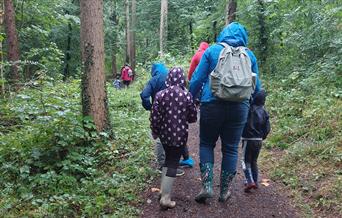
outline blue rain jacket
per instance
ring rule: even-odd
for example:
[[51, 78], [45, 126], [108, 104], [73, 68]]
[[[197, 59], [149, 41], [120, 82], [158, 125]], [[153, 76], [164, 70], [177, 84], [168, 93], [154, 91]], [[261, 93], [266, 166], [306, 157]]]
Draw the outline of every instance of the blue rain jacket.
[[162, 63], [155, 63], [152, 65], [151, 74], [152, 78], [148, 81], [140, 95], [142, 102], [142, 106], [147, 110], [151, 110], [152, 105], [154, 101], [155, 95], [160, 91], [166, 88], [165, 82], [167, 77], [168, 71], [167, 67]]
[[[199, 92], [203, 84], [204, 84], [201, 98], [201, 102], [210, 102], [218, 99], [212, 94], [209, 82], [209, 77], [210, 73], [214, 70], [218, 62], [220, 52], [221, 52], [224, 47], [218, 43], [224, 42], [234, 47], [242, 46], [247, 47], [248, 41], [248, 35], [247, 31], [244, 26], [243, 26], [237, 22], [233, 22], [224, 28], [217, 38], [217, 44], [212, 45], [206, 50], [202, 57], [200, 62], [193, 75], [191, 79], [190, 84], [189, 90], [192, 96], [196, 96]], [[255, 56], [251, 50], [247, 49], [247, 53], [251, 60], [252, 66], [252, 70], [256, 75], [256, 88], [254, 93], [257, 93], [261, 88], [261, 83], [259, 79], [259, 74], [257, 60]]]

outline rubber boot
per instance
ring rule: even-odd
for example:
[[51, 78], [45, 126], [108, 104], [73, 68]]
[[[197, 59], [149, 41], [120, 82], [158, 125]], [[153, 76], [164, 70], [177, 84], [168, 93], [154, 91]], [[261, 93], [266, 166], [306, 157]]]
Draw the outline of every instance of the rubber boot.
[[[176, 206], [176, 202], [175, 201], [171, 201], [171, 192], [173, 184], [175, 180], [175, 177], [170, 177], [165, 175], [162, 180], [161, 185], [161, 192], [160, 205], [161, 209], [165, 210], [173, 208]], [[164, 172], [164, 167], [163, 170]]]
[[213, 196], [213, 163], [207, 163], [203, 164], [200, 164], [201, 177], [202, 181], [202, 188], [200, 193], [195, 197], [195, 201], [199, 203], [205, 203], [206, 199], [214, 197]]
[[227, 201], [227, 200], [231, 195], [231, 191], [230, 193], [229, 189], [234, 178], [236, 173], [231, 173], [227, 172], [229, 171], [221, 170], [220, 183], [220, 191], [219, 202], [223, 202]]
[[[167, 168], [168, 167], [162, 167], [161, 176], [161, 185], [162, 183], [162, 182], [165, 176], [166, 176]], [[162, 184], [159, 192], [158, 199], [159, 201], [161, 198], [162, 188]]]

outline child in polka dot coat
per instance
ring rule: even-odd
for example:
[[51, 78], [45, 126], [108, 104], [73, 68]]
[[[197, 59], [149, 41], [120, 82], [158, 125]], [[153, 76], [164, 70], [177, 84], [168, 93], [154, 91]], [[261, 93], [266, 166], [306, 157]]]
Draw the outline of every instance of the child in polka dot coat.
[[165, 164], [162, 171], [161, 192], [160, 206], [164, 209], [173, 208], [176, 204], [170, 197], [172, 185], [175, 179], [177, 169], [183, 150], [186, 145], [188, 136], [188, 123], [196, 122], [197, 118], [197, 111], [191, 95], [185, 87], [185, 78], [183, 69], [179, 67], [175, 67], [170, 70], [165, 83], [167, 88], [157, 93], [152, 108], [151, 117], [150, 117], [152, 133], [155, 138], [159, 137], [164, 148], [166, 157]]

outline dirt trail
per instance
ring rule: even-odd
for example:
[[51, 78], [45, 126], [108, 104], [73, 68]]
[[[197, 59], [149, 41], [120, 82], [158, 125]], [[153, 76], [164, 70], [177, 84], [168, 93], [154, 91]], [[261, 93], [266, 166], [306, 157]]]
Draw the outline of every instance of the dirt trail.
[[[143, 195], [144, 202], [141, 208], [142, 212], [140, 217], [144, 217], [148, 218], [155, 217], [199, 217], [197, 218], [232, 217], [300, 217], [295, 208], [290, 204], [286, 194], [277, 184], [271, 181], [268, 187], [260, 185], [260, 188], [252, 193], [244, 193], [243, 188], [243, 174], [239, 163], [238, 173], [232, 188], [232, 197], [225, 203], [221, 203], [217, 201], [219, 192], [219, 182], [221, 155], [220, 152], [220, 145], [216, 146], [215, 153], [214, 186], [214, 196], [206, 205], [195, 203], [194, 198], [201, 188], [200, 179], [198, 148], [199, 143], [198, 134], [198, 123], [190, 125], [189, 139], [188, 143], [191, 155], [196, 161], [196, 166], [191, 169], [185, 169], [185, 175], [176, 179], [173, 190], [173, 195], [172, 199], [177, 202], [176, 208], [165, 211], [160, 210], [158, 202], [158, 193], [150, 191], [152, 187], [159, 188], [160, 181], [159, 177]], [[260, 177], [265, 179], [265, 175], [261, 170]]]

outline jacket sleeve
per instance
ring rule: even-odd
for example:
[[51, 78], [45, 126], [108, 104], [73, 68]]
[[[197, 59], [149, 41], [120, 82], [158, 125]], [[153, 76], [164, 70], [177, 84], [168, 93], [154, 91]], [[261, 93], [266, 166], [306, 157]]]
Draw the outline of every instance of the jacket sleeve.
[[196, 107], [194, 103], [193, 99], [190, 93], [188, 93], [187, 100], [187, 112], [188, 110], [187, 120], [189, 123], [193, 123], [197, 121], [197, 112]]
[[270, 125], [269, 116], [267, 112], [265, 112], [265, 121], [263, 131], [263, 139], [267, 139], [266, 138], [269, 133], [271, 128]]
[[197, 95], [201, 89], [203, 84], [206, 80], [207, 79], [210, 72], [209, 69], [210, 64], [209, 61], [209, 50], [211, 49], [207, 49], [204, 53], [196, 69], [191, 78], [189, 90], [192, 96], [197, 96]]
[[199, 62], [199, 59], [197, 53], [193, 56], [193, 57], [191, 61], [191, 63], [189, 69], [188, 75], [188, 79], [190, 82], [193, 73], [195, 70]]
[[142, 102], [142, 106], [147, 110], [151, 110], [152, 105], [151, 101], [152, 93], [153, 95], [154, 86], [154, 82], [155, 78], [152, 78], [145, 86], [143, 90], [140, 95]]
[[160, 95], [157, 94], [154, 103], [153, 102], [150, 118], [150, 126], [153, 134], [157, 135], [159, 137], [160, 128], [161, 120], [161, 116], [159, 103], [160, 99]]

